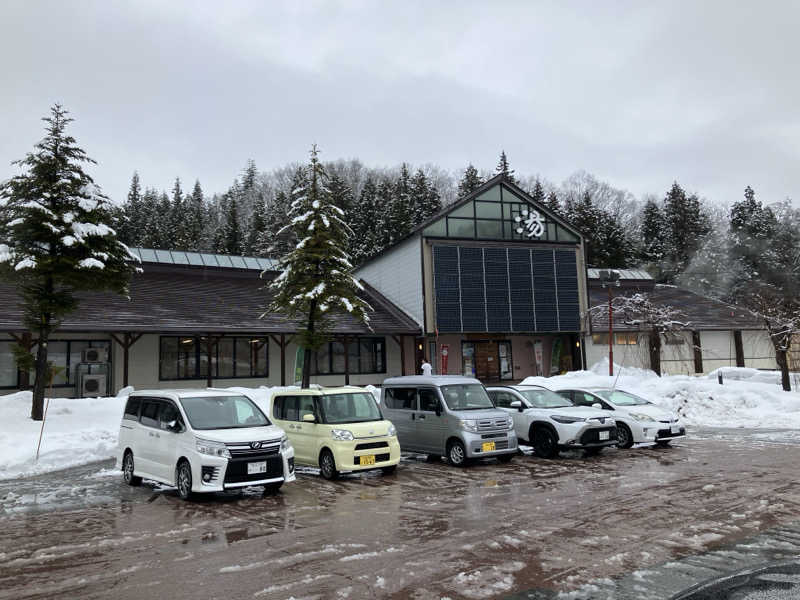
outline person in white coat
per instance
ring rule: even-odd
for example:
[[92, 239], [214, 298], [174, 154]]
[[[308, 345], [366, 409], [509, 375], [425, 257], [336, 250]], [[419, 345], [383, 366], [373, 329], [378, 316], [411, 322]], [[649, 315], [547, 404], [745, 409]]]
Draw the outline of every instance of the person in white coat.
[[425, 376], [431, 376], [432, 374], [432, 367], [430, 363], [428, 362], [427, 358], [423, 358], [422, 365], [421, 363], [422, 374]]

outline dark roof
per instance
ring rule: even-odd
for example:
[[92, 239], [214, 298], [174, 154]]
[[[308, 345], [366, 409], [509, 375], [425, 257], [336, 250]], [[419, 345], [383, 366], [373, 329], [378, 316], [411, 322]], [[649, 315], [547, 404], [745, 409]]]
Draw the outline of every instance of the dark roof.
[[[270, 299], [257, 270], [243, 270], [145, 264], [143, 273], [132, 278], [130, 289], [131, 300], [111, 293], [81, 293], [79, 309], [65, 318], [60, 329], [64, 331], [132, 332], [219, 333], [291, 333], [297, 330], [297, 324], [276, 313], [267, 313], [264, 319], [259, 319]], [[333, 314], [333, 332], [341, 334], [418, 334], [420, 330], [416, 323], [384, 298], [365, 289], [363, 296], [375, 310], [371, 315], [372, 332], [347, 314]], [[24, 329], [19, 298], [13, 286], [0, 284], [0, 331], [20, 331]]]
[[[653, 303], [671, 306], [681, 311], [686, 316], [679, 316], [678, 320], [688, 322], [687, 330], [712, 330], [763, 329], [763, 323], [755, 316], [743, 308], [734, 306], [672, 286], [657, 285], [651, 290], [632, 290], [624, 288], [612, 288], [612, 292], [615, 296], [632, 294], [638, 291], [646, 292]], [[590, 311], [592, 331], [604, 332], [608, 330], [608, 311], [599, 309]], [[608, 306], [608, 293], [606, 289], [589, 287], [589, 307]], [[615, 314], [614, 321], [614, 330], [627, 331], [634, 331], [642, 328], [625, 324]]]

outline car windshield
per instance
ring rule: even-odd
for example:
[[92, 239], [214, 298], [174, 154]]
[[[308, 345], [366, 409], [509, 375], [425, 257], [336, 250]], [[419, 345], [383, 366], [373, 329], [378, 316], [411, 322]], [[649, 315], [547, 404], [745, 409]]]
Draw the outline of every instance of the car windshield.
[[447, 405], [450, 410], [471, 410], [492, 409], [494, 406], [485, 389], [481, 384], [461, 384], [459, 385], [447, 385], [441, 387], [442, 394]]
[[629, 393], [616, 390], [594, 390], [594, 393], [609, 401], [615, 405], [622, 406], [633, 406], [650, 404], [650, 402], [644, 399]]
[[180, 401], [193, 429], [198, 430], [224, 429], [258, 427], [269, 426], [270, 422], [264, 414], [248, 397], [241, 396], [210, 396], [181, 398]]
[[533, 408], [560, 408], [573, 406], [569, 399], [549, 390], [543, 389], [526, 389], [524, 390], [517, 390], [530, 404]]
[[330, 424], [355, 423], [382, 420], [382, 416], [378, 408], [373, 395], [369, 393], [343, 393], [319, 396], [318, 400], [321, 407], [323, 422]]

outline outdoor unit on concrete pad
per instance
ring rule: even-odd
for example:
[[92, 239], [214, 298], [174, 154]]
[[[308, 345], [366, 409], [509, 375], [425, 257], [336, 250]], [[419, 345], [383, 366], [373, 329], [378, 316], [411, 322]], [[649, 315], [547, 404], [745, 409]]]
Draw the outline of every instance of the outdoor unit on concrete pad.
[[103, 374], [91, 374], [83, 373], [80, 378], [80, 397], [92, 397], [107, 396], [107, 375]]
[[108, 362], [108, 349], [104, 347], [93, 347], [91, 348], [87, 348], [82, 351], [82, 362], [89, 363], [103, 363]]

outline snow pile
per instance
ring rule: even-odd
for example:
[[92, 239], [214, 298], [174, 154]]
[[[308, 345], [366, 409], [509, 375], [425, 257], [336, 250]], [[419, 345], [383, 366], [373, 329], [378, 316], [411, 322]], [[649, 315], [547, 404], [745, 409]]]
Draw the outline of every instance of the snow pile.
[[30, 419], [32, 396], [31, 391], [0, 396], [0, 413], [3, 417], [0, 427], [0, 480], [41, 473], [83, 464], [112, 457], [116, 449], [119, 427], [126, 398], [94, 398], [72, 399], [59, 398], [50, 400], [45, 423], [39, 459], [35, 462], [35, 457], [41, 423]]
[[[706, 377], [716, 380], [720, 374], [723, 376], [723, 381], [733, 380], [742, 381], [747, 381], [753, 383], [767, 383], [775, 385], [781, 385], [781, 374], [779, 370], [767, 371], [743, 367], [722, 367], [710, 372]], [[790, 372], [790, 381], [793, 387], [800, 382], [800, 373], [796, 372]]]
[[780, 428], [800, 428], [800, 392], [785, 392], [775, 383], [765, 383], [755, 376], [742, 379], [724, 378], [724, 385], [719, 385], [715, 377], [677, 375], [658, 377], [653, 371], [615, 366], [615, 377], [608, 377], [608, 360], [593, 366], [590, 371], [578, 371], [548, 378], [532, 377], [526, 379], [521, 383], [539, 385], [553, 389], [562, 389], [568, 387], [616, 387], [643, 397], [667, 409], [677, 412], [687, 425], [715, 427]]

